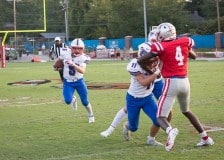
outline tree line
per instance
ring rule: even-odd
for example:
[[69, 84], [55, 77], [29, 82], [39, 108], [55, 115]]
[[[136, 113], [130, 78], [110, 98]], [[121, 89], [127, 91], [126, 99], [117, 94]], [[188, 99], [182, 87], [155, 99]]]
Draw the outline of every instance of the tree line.
[[[100, 37], [115, 38], [119, 38], [128, 35], [135, 37], [144, 37], [144, 13], [143, 0], [68, 0], [68, 25], [69, 37], [73, 38], [76, 37], [81, 37], [87, 39], [96, 39]], [[193, 0], [191, 2], [187, 2], [184, 0], [145, 0], [146, 4], [147, 27], [155, 26], [163, 22], [170, 22], [176, 26], [178, 34], [188, 33], [195, 34], [213, 34], [218, 31], [217, 28], [217, 1], [219, 5], [219, 10], [221, 31], [224, 31], [224, 0]], [[17, 28], [21, 27], [28, 28], [39, 28], [43, 23], [43, 19], [39, 16], [40, 10], [44, 8], [41, 4], [42, 0], [19, 0], [21, 1], [16, 3], [16, 10], [18, 15], [17, 24]], [[60, 4], [60, 0], [46, 0], [47, 32], [65, 32], [65, 23], [64, 6]], [[13, 2], [8, 0], [0, 0], [0, 8], [1, 12], [0, 23], [1, 28], [4, 27], [10, 27], [10, 25], [14, 24], [13, 12]], [[39, 33], [18, 33], [18, 35], [31, 36], [39, 36]], [[32, 14], [36, 12], [38, 14]], [[193, 14], [196, 17], [192, 17]]]

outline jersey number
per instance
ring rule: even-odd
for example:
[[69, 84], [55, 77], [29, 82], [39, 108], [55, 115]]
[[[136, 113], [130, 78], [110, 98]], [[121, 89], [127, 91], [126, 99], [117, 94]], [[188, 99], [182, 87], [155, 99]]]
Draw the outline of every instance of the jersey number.
[[74, 76], [76, 71], [75, 70], [73, 66], [69, 66], [69, 75]]
[[175, 58], [178, 62], [178, 64], [179, 66], [184, 65], [183, 60], [184, 60], [184, 56], [182, 54], [181, 48], [178, 46], [176, 49], [176, 53]]

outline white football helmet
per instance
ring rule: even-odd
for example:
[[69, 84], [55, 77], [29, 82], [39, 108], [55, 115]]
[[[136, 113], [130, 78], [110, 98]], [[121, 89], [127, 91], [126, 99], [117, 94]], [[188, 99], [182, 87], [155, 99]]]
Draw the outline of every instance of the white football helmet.
[[74, 39], [71, 43], [71, 47], [79, 47], [84, 49], [85, 47], [84, 43], [81, 38], [78, 38]]
[[172, 40], [176, 39], [176, 28], [171, 23], [165, 22], [166, 23], [161, 23], [157, 28], [157, 40], [161, 42], [161, 41], [165, 41]]
[[156, 32], [157, 34], [157, 29], [154, 29], [150, 31], [148, 35], [148, 41], [152, 43], [157, 41]]
[[148, 42], [147, 42], [140, 44], [138, 47], [138, 57], [141, 57], [145, 55], [150, 52], [151, 48], [150, 45], [152, 45]]

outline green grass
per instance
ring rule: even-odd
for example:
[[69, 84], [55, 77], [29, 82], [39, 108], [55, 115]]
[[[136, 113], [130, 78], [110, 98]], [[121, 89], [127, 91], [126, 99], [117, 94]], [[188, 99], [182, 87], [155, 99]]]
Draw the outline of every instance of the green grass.
[[[59, 81], [59, 73], [52, 71], [52, 62], [46, 63], [8, 63], [6, 68], [0, 70], [0, 160], [88, 160], [92, 159], [103, 160], [121, 159], [126, 160], [136, 159], [159, 160], [195, 160], [213, 159], [216, 160], [223, 159], [224, 131], [209, 132], [209, 135], [215, 140], [215, 145], [210, 147], [196, 148], [195, 145], [199, 140], [199, 136], [184, 116], [180, 113], [177, 103], [174, 107], [174, 115], [172, 121], [172, 125], [178, 128], [180, 132], [176, 140], [174, 150], [170, 152], [166, 152], [164, 148], [147, 146], [145, 142], [151, 122], [142, 112], [141, 115], [139, 130], [132, 134], [132, 141], [124, 141], [122, 133], [122, 124], [118, 127], [112, 136], [106, 139], [100, 137], [100, 132], [107, 128], [116, 113], [125, 103], [126, 89], [89, 90], [89, 97], [95, 113], [96, 123], [92, 124], [88, 124], [86, 111], [82, 106], [80, 100], [78, 100], [78, 110], [75, 114], [70, 107], [64, 104]], [[224, 78], [224, 61], [213, 62], [201, 61], [190, 61], [189, 66], [189, 76], [191, 84], [191, 110], [196, 113], [204, 125], [224, 128], [223, 112]], [[127, 61], [92, 61], [88, 66], [85, 78], [88, 83], [128, 83], [130, 77], [126, 70]], [[48, 79], [52, 82], [35, 86], [13, 86], [7, 85], [7, 83], [26, 80], [33, 80], [36, 79]], [[167, 137], [164, 131], [160, 130], [156, 139], [164, 143]]]

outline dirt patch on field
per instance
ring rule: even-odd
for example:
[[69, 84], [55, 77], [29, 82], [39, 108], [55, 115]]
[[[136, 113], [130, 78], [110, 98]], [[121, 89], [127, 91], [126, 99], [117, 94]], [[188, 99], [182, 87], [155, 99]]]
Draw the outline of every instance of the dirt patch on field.
[[16, 86], [25, 86], [38, 85], [48, 83], [52, 81], [48, 80], [44, 79], [46, 80], [27, 80], [15, 82], [6, 83], [9, 85]]
[[129, 83], [103, 83], [99, 84], [95, 83], [87, 83], [88, 90], [89, 89], [95, 89], [99, 90], [110, 89], [128, 89], [129, 85]]
[[[87, 82], [86, 85], [87, 83], [87, 88], [90, 89], [100, 90], [113, 89], [128, 89], [129, 85], [129, 83], [97, 83]], [[7, 83], [8, 85], [17, 86], [27, 86], [38, 85], [47, 83], [52, 82], [50, 81], [52, 80], [48, 80], [44, 79], [45, 80], [28, 80], [13, 82]], [[53, 79], [52, 81], [56, 81], [56, 85], [50, 86], [56, 88], [60, 88], [60, 89], [62, 88], [62, 84], [60, 79]]]
[[[128, 89], [130, 84], [131, 83], [105, 83], [89, 82], [87, 80], [86, 84], [88, 89], [95, 90], [99, 90], [114, 89]], [[60, 79], [54, 79], [52, 80], [57, 82], [55, 83], [59, 85], [50, 86], [55, 88], [59, 88], [61, 89], [63, 84], [62, 84]]]

